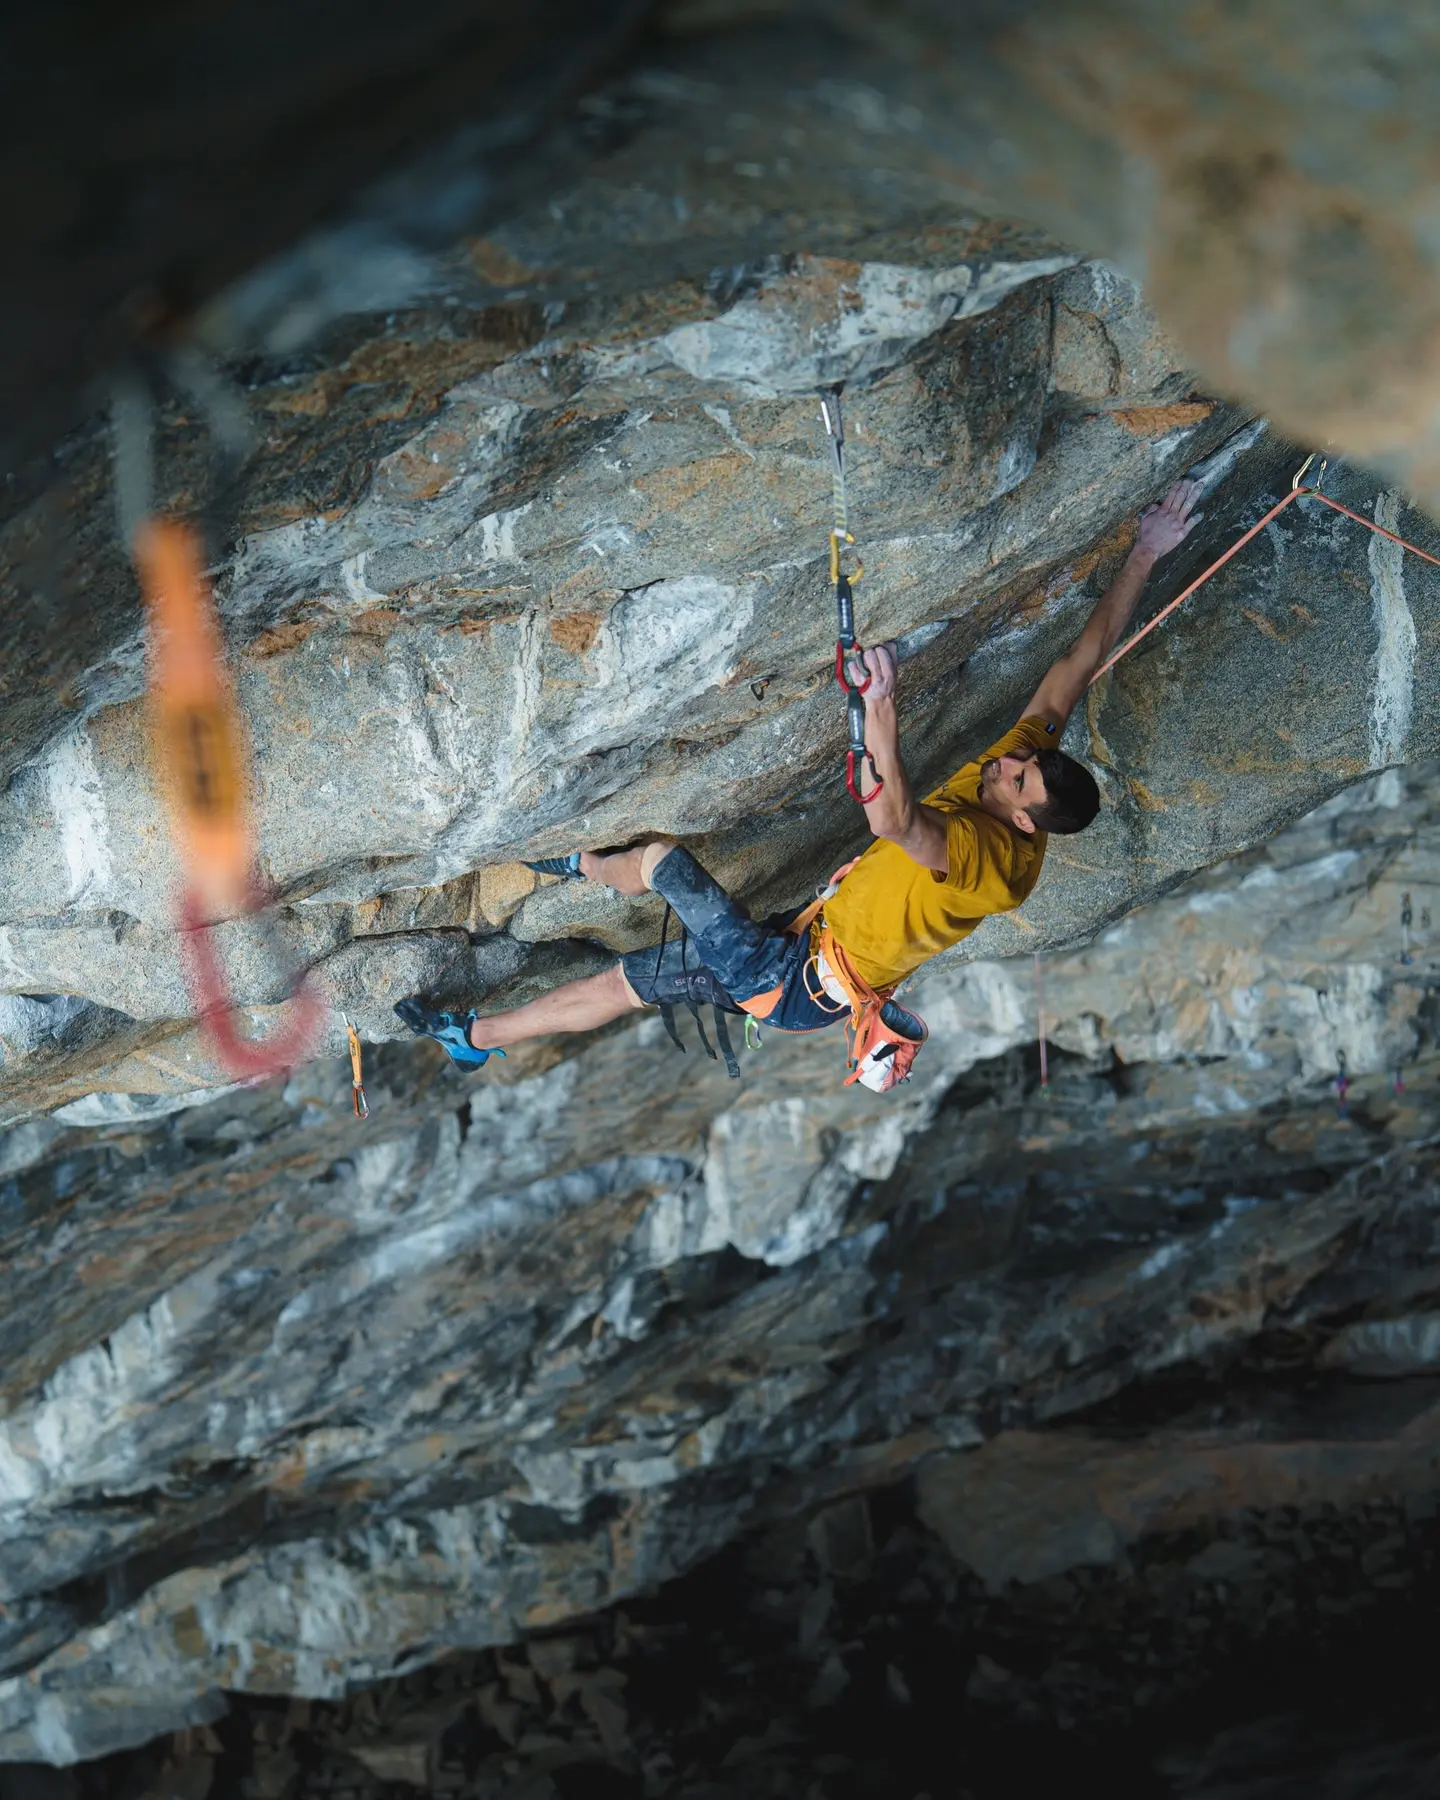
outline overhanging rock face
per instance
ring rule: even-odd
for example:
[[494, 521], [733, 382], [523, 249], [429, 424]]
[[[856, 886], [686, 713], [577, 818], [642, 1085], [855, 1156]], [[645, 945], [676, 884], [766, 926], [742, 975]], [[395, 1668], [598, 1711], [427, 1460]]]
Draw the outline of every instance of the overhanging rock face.
[[[188, 402], [161, 409], [158, 471], [166, 504], [213, 503], [215, 578], [253, 741], [262, 869], [281, 894], [270, 929], [230, 920], [215, 933], [249, 1029], [276, 1028], [289, 965], [308, 966], [330, 1005], [328, 1036], [282, 1089], [237, 1089], [194, 1020], [173, 929], [180, 877], [148, 761], [135, 597], [115, 544], [104, 436], [79, 430], [49, 491], [0, 525], [0, 552], [40, 599], [0, 623], [0, 1246], [0, 1759], [71, 1762], [219, 1712], [227, 1689], [319, 1695], [586, 1613], [679, 1573], [753, 1524], [918, 1470], [935, 1528], [994, 1582], [1112, 1558], [1147, 1530], [1189, 1525], [1213, 1476], [1229, 1495], [1410, 1493], [1433, 1478], [1434, 1409], [1408, 1388], [1358, 1425], [1353, 1406], [1253, 1411], [1222, 1431], [1163, 1416], [1162, 1378], [1265, 1366], [1275, 1333], [1332, 1382], [1434, 1373], [1436, 572], [1332, 513], [1298, 502], [1088, 697], [1065, 741], [1097, 771], [1105, 808], [1084, 838], [1053, 843], [1041, 887], [915, 981], [933, 1035], [911, 1087], [889, 1100], [841, 1088], [837, 1042], [769, 1038], [738, 1086], [645, 1020], [582, 1044], [531, 1046], [467, 1086], [425, 1045], [398, 1042], [393, 1002], [415, 992], [505, 1005], [656, 938], [656, 906], [532, 878], [519, 859], [673, 832], [757, 910], [798, 902], [864, 839], [844, 790], [824, 547], [830, 500], [815, 389], [844, 382], [863, 637], [900, 643], [907, 758], [922, 789], [1008, 727], [1124, 558], [1138, 510], [1189, 469], [1206, 485], [1206, 522], [1157, 576], [1147, 607], [1178, 591], [1285, 492], [1303, 453], [1193, 370], [1117, 263], [1159, 245], [1150, 276], [1229, 393], [1272, 365], [1284, 423], [1368, 419], [1338, 351], [1309, 399], [1297, 370], [1323, 328], [1326, 196], [1379, 166], [1325, 155], [1298, 235], [1224, 265], [1217, 351], [1200, 270], [1227, 195], [1251, 227], [1313, 144], [1263, 68], [1203, 88], [1205, 126], [1149, 143], [1153, 108], [1097, 124], [1073, 20], [1105, 15], [1109, 93], [1131, 100], [1166, 63], [1152, 26], [1119, 1], [977, 22], [975, 59], [1028, 128], [1012, 180], [1073, 243], [976, 211], [960, 169], [978, 142], [1000, 193], [1006, 131], [957, 107], [916, 5], [884, 59], [859, 8], [825, 36], [804, 6], [687, 72], [685, 48], [588, 104], [599, 147], [571, 186], [417, 262], [383, 306], [340, 298], [308, 341], [265, 311], [287, 271], [229, 291], [197, 325], [224, 346], [258, 333], [234, 374], [260, 442], [236, 487], [215, 493], [208, 441]], [[1326, 480], [1358, 512], [1431, 546], [1434, 530], [1387, 481], [1342, 461]], [[1049, 18], [1065, 27], [1039, 130], [1024, 47]], [[370, 1122], [351, 1122], [341, 1009], [369, 1042]], [[1154, 1442], [1120, 1456], [1095, 1408], [1149, 1406]], [[1038, 1094], [1032, 951], [1043, 951], [1054, 1092]], [[1206, 72], [1226, 48], [1189, 6], [1170, 36]], [[1354, 439], [1425, 477], [1411, 414], [1395, 433]], [[1196, 200], [1126, 236], [1125, 193]], [[1375, 296], [1338, 282], [1333, 323], [1368, 319]], [[1421, 116], [1388, 48], [1400, 139]], [[1380, 226], [1369, 212], [1341, 248], [1352, 273]], [[1343, 25], [1304, 17], [1298, 67]], [[1419, 300], [1395, 340], [1428, 344]], [[1398, 212], [1426, 167], [1407, 153]]]
[[[1377, 1396], [1375, 1381], [1432, 1371], [1435, 1053], [1434, 772], [1365, 783], [1264, 848], [1194, 881], [1044, 970], [1054, 1092], [1038, 1095], [1029, 961], [938, 964], [916, 988], [935, 1035], [899, 1103], [841, 1088], [834, 1041], [768, 1039], [737, 1088], [700, 1056], [677, 1057], [652, 1021], [596, 1041], [546, 1071], [465, 1085], [425, 1046], [376, 1053], [367, 1128], [349, 1121], [344, 1064], [316, 1064], [283, 1092], [243, 1092], [155, 1120], [34, 1120], [5, 1138], [0, 1755], [72, 1761], [217, 1713], [225, 1690], [329, 1695], [460, 1646], [507, 1642], [664, 1581], [748, 1526], [922, 1468], [929, 1515], [976, 1569], [997, 1581], [1116, 1556], [1134, 1536], [1228, 1508], [1424, 1490], [1436, 1436], [1427, 1383]], [[1277, 1336], [1328, 1377], [1270, 1414], [1238, 1399], [1226, 1427], [1167, 1416], [1145, 1385], [1260, 1358]], [[1089, 1420], [1103, 1401], [1156, 1407], [1157, 1436], [1116, 1451]], [[1351, 1369], [1371, 1383], [1362, 1406], [1335, 1391]], [[1189, 1460], [1157, 1482], [1156, 1457], [1173, 1441]], [[1342, 1117], [1332, 1087], [1342, 1059], [1356, 1082]]]
[[[919, 781], [940, 777], [1009, 723], [1119, 563], [1138, 507], [1198, 463], [1211, 487], [1208, 521], [1162, 575], [1172, 590], [1284, 490], [1295, 454], [1194, 388], [1132, 287], [1108, 267], [963, 226], [928, 234], [923, 261], [846, 263], [804, 256], [592, 306], [515, 353], [492, 335], [456, 348], [452, 311], [384, 323], [337, 365], [281, 373], [251, 391], [251, 413], [277, 433], [255, 476], [251, 525], [219, 575], [254, 744], [262, 867], [287, 899], [271, 935], [238, 921], [218, 933], [239, 1004], [273, 1030], [287, 961], [304, 963], [372, 1041], [396, 1034], [392, 1003], [415, 990], [501, 999], [595, 964], [583, 941], [624, 949], [654, 933], [652, 912], [587, 892], [536, 891], [516, 858], [663, 830], [686, 838], [757, 906], [792, 903], [860, 841], [837, 775], [842, 710], [826, 673], [833, 627], [823, 575], [827, 484], [813, 384], [850, 377], [851, 501], [867, 568], [859, 590], [863, 636], [902, 644], [909, 751]], [[1369, 769], [1430, 750], [1432, 571], [1302, 502], [1094, 695], [1066, 741], [1098, 768], [1108, 805], [1082, 850], [1056, 844], [1048, 879], [1023, 915], [977, 936], [972, 954], [1075, 941], [1196, 868], [1257, 840]], [[14, 995], [68, 995], [62, 1007], [15, 1002], [2, 1101], [13, 1121], [96, 1092], [175, 1097], [226, 1082], [192, 1023], [173, 922], [180, 877], [150, 774], [136, 648], [91, 673], [83, 716], [18, 770], [0, 806], [0, 983]], [[481, 365], [379, 459], [349, 505], [305, 511], [311, 433], [363, 431], [353, 412], [432, 368]], [[1396, 523], [1403, 502], [1356, 471], [1331, 475], [1352, 501]], [[273, 484], [289, 470], [284, 524]]]

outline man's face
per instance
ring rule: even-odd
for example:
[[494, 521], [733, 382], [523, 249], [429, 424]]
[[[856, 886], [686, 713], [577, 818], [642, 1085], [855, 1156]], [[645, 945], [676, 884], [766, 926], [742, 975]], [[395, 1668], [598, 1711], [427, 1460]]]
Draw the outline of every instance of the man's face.
[[1043, 805], [1047, 794], [1033, 750], [1021, 750], [985, 762], [981, 769], [981, 799], [987, 810], [1025, 832], [1033, 832], [1035, 828], [1028, 816], [1028, 808]]

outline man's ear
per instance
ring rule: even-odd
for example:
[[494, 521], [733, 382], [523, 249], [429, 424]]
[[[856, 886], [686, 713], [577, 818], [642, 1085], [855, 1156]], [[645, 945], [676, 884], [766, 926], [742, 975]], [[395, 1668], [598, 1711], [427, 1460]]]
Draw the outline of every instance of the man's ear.
[[1026, 835], [1033, 835], [1037, 828], [1027, 811], [1017, 809], [1012, 815], [1012, 823], [1015, 828]]

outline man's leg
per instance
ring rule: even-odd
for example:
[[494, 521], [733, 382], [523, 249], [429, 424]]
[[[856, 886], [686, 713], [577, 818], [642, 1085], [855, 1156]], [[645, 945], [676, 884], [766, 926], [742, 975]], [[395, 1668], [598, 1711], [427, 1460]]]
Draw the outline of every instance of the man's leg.
[[587, 878], [599, 882], [628, 897], [641, 897], [652, 891], [651, 883], [655, 867], [675, 846], [666, 842], [651, 840], [624, 851], [607, 854], [580, 852], [580, 869]]
[[[602, 974], [570, 982], [526, 1005], [475, 1019], [468, 1030], [469, 1040], [476, 1049], [499, 1048], [553, 1033], [577, 1033], [596, 1029], [645, 1004], [633, 992], [619, 964]], [[650, 877], [655, 866], [674, 846], [651, 840], [626, 851], [609, 854], [581, 852], [581, 869], [588, 879], [598, 881], [627, 896], [637, 897], [650, 892]]]
[[601, 974], [569, 982], [522, 1006], [475, 1019], [469, 1027], [468, 1039], [476, 1049], [495, 1049], [555, 1033], [578, 1033], [596, 1029], [640, 1006], [618, 964]]
[[[412, 999], [398, 1003], [395, 1010], [412, 1031], [435, 1038], [455, 1062], [467, 1068], [483, 1065], [487, 1054], [517, 1043], [557, 1033], [582, 1033], [596, 1029], [646, 1005], [631, 985], [622, 966], [617, 965], [603, 974], [567, 983], [531, 1003], [478, 1018], [465, 1013], [433, 1010]], [[638, 897], [649, 892], [652, 870], [675, 846], [652, 840], [631, 850], [607, 856], [582, 852], [582, 872], [624, 894]]]
[[[527, 1004], [473, 1020], [468, 1032], [469, 1041], [476, 1049], [494, 1049], [554, 1033], [579, 1033], [596, 1029], [642, 1006], [618, 964], [602, 974], [567, 983]], [[625, 851], [604, 855], [586, 851], [581, 853], [581, 869], [588, 879], [604, 883], [623, 894], [635, 897], [649, 893], [648, 875], [672, 846], [651, 841]]]

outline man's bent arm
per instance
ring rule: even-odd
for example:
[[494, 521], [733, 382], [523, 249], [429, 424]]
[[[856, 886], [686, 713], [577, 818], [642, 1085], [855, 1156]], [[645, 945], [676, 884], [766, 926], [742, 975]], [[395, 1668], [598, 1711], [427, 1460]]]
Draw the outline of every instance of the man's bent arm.
[[[865, 696], [867, 747], [883, 785], [876, 797], [864, 805], [868, 825], [875, 836], [896, 843], [916, 864], [946, 873], [948, 869], [948, 842], [945, 815], [916, 801], [900, 754], [898, 716], [895, 700], [896, 661], [892, 649], [887, 645], [865, 652], [865, 664], [871, 685]], [[859, 772], [862, 788], [868, 778], [868, 769]]]
[[1026, 716], [1039, 715], [1063, 727], [1095, 675], [1113, 651], [1128, 626], [1146, 582], [1157, 561], [1179, 545], [1203, 516], [1192, 511], [1201, 491], [1198, 483], [1177, 482], [1164, 499], [1142, 514], [1137, 540], [1112, 584], [1096, 606], [1074, 647], [1051, 667], [1026, 709]]

